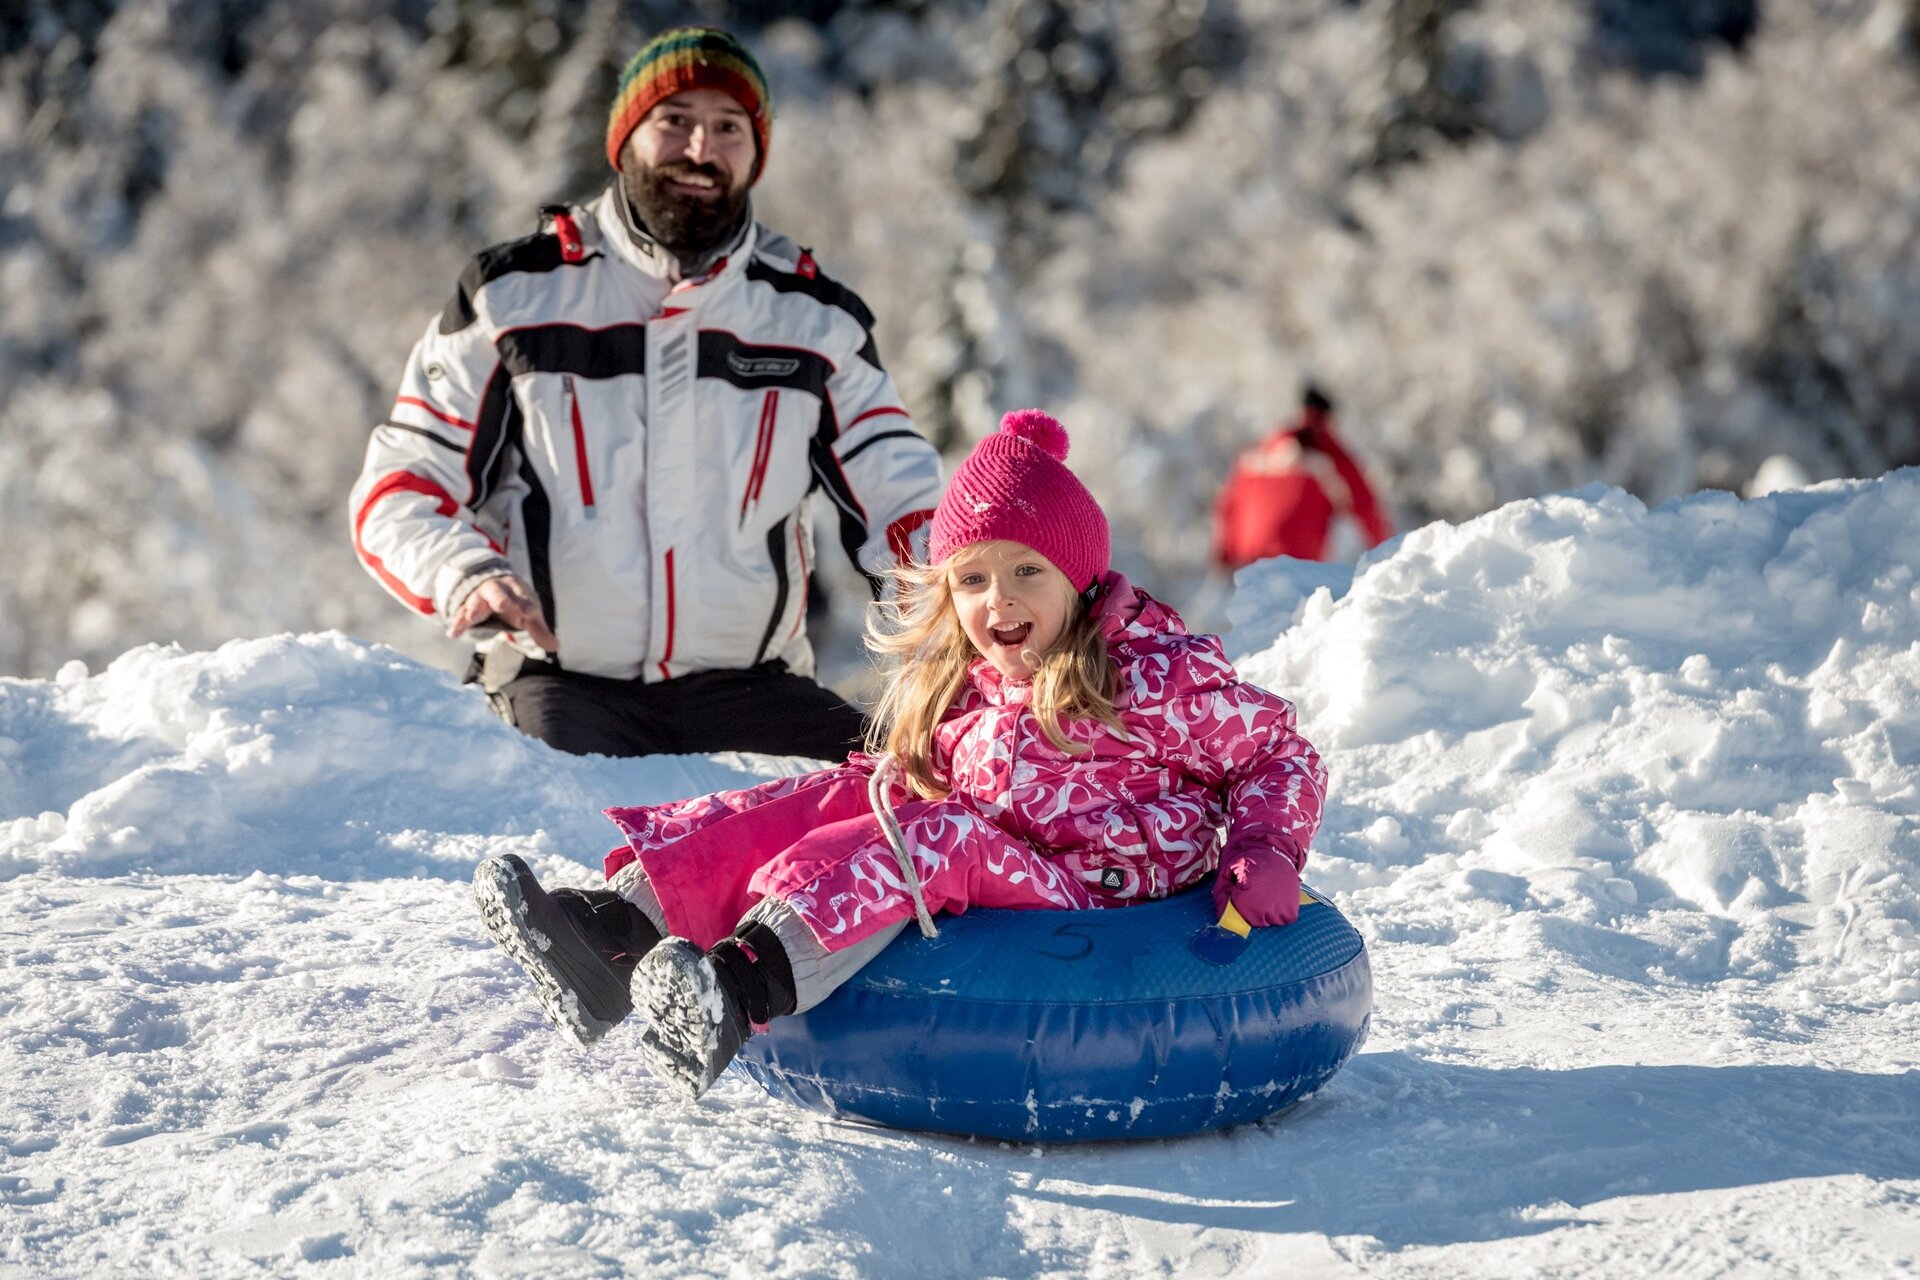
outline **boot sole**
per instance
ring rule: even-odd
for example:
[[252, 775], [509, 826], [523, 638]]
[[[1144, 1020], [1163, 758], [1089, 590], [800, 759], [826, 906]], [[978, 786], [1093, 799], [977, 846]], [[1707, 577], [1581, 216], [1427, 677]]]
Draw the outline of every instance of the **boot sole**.
[[488, 933], [531, 979], [539, 1006], [554, 1025], [582, 1048], [589, 1048], [619, 1023], [598, 1018], [585, 1009], [564, 973], [548, 955], [553, 941], [525, 920], [529, 907], [515, 868], [504, 859], [489, 859], [476, 868], [471, 891]]
[[733, 1034], [719, 980], [703, 951], [683, 939], [669, 938], [656, 947], [635, 970], [632, 992], [636, 1009], [642, 1011], [648, 1022], [639, 1042], [649, 1074], [692, 1101], [704, 1094], [737, 1052], [740, 1040]]

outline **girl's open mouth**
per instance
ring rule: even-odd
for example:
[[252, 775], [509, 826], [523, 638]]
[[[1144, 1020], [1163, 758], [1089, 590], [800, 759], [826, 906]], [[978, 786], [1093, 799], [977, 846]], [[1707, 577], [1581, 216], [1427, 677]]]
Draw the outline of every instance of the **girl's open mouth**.
[[1031, 633], [1033, 624], [1028, 622], [989, 628], [989, 634], [997, 644], [1015, 647], [1023, 645]]

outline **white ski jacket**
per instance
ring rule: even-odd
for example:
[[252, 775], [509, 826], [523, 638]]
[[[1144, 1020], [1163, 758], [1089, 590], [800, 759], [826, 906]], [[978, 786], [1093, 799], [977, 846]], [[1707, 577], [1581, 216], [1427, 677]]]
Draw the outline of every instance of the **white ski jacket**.
[[424, 615], [447, 618], [478, 582], [510, 568], [533, 588], [561, 645], [553, 659], [570, 672], [652, 681], [779, 658], [800, 675], [812, 673], [804, 594], [813, 553], [804, 500], [818, 486], [833, 500], [845, 550], [869, 576], [908, 552], [940, 497], [940, 459], [912, 424], [874, 348], [872, 315], [854, 293], [822, 274], [807, 251], [750, 221], [741, 241], [702, 278], [674, 283], [665, 251], [635, 241], [612, 188], [591, 205], [553, 211], [542, 233], [482, 252], [466, 268], [454, 298], [413, 349], [390, 420], [376, 427], [350, 504], [354, 544], [362, 563], [396, 598]]

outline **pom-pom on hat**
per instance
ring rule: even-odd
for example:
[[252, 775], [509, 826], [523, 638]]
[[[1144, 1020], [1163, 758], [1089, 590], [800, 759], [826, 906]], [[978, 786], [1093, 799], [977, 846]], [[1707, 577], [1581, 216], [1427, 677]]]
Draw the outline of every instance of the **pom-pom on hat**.
[[981, 441], [956, 471], [931, 521], [929, 556], [938, 565], [960, 548], [977, 542], [1003, 540], [1018, 542], [1033, 548], [1063, 572], [1078, 591], [1086, 591], [1109, 567], [1110, 541], [1108, 522], [1094, 497], [1064, 464], [1070, 447], [1067, 431], [1054, 417], [1036, 408], [1007, 413], [998, 430]]
[[681, 27], [664, 32], [643, 46], [623, 69], [610, 113], [606, 147], [609, 163], [618, 171], [624, 143], [654, 105], [678, 92], [699, 88], [717, 89], [734, 98], [750, 117], [756, 143], [756, 155], [750, 181], [757, 181], [765, 165], [773, 110], [765, 76], [752, 54], [731, 34], [713, 27]]

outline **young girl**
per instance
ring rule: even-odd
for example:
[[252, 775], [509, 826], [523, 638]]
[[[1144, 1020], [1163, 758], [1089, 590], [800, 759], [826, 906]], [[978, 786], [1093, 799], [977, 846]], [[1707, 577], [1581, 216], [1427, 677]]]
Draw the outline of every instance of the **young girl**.
[[914, 920], [931, 935], [934, 915], [975, 906], [1024, 909], [1120, 906], [1181, 891], [1220, 867], [1213, 898], [1255, 925], [1287, 925], [1298, 915], [1299, 872], [1320, 819], [1326, 775], [1285, 699], [1240, 681], [1216, 637], [1188, 635], [1176, 614], [1108, 570], [1109, 527], [1097, 503], [1065, 465], [1067, 433], [1050, 415], [1031, 410], [1010, 414], [959, 468], [931, 523], [929, 565], [901, 569], [897, 601], [882, 608], [869, 643], [894, 662], [872, 735], [881, 756], [854, 755], [840, 767], [667, 805], [607, 810], [627, 841], [607, 857], [605, 889], [544, 891], [517, 857], [492, 858], [476, 871], [474, 891], [490, 933], [527, 971], [551, 1020], [586, 1045], [638, 1007], [646, 1021], [640, 1044], [652, 1073], [699, 1097], [758, 1024], [818, 1004]]

